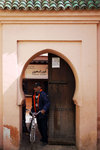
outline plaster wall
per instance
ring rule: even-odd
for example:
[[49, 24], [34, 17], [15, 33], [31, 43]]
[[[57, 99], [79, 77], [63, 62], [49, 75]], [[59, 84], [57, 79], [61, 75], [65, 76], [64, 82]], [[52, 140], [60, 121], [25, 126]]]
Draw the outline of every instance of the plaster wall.
[[[76, 143], [78, 150], [96, 150], [97, 138], [97, 25], [100, 19], [100, 11], [61, 11], [57, 12], [53, 11], [49, 12], [42, 11], [30, 12], [32, 11], [27, 12], [8, 11], [0, 11], [0, 69], [0, 127], [0, 149], [3, 145], [4, 150], [18, 150], [19, 146], [21, 130], [21, 106], [24, 96], [22, 92], [21, 79], [23, 75], [22, 73], [31, 59], [40, 54], [44, 52], [50, 52], [54, 53], [58, 55], [67, 61], [71, 67], [74, 73], [76, 81], [76, 90], [73, 99], [76, 106]], [[98, 100], [98, 115], [99, 113], [99, 102]], [[99, 53], [99, 41], [98, 43], [98, 55]], [[98, 98], [99, 96], [99, 87], [98, 89]], [[98, 68], [99, 66], [99, 59], [98, 60]], [[98, 35], [98, 42], [99, 40], [99, 33]], [[98, 75], [99, 77], [99, 70]]]
[[[23, 99], [21, 88], [21, 84], [20, 77], [24, 67], [27, 61], [33, 56], [33, 59], [37, 55], [46, 52], [52, 52], [59, 55], [68, 62], [72, 69], [74, 73], [76, 80], [76, 91], [74, 99], [73, 99], [76, 105], [76, 144], [79, 150], [96, 150], [97, 132], [97, 66], [97, 24], [3, 24], [2, 31], [2, 36], [3, 66], [3, 100], [4, 98], [3, 105], [3, 143], [4, 149], [18, 149], [19, 145], [20, 135], [20, 106]], [[14, 135], [16, 135], [14, 139]]]
[[3, 143], [3, 101], [2, 88], [2, 26], [0, 23], [0, 147], [2, 147]]
[[98, 141], [100, 144], [100, 24], [98, 24], [98, 67], [97, 65], [98, 71], [98, 81], [97, 79], [98, 83]]

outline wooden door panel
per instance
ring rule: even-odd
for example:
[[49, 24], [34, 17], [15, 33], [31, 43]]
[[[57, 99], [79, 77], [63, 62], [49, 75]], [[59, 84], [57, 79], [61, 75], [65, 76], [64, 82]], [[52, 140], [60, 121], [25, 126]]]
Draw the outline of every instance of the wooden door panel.
[[[54, 122], [53, 121], [51, 122], [54, 127], [54, 134], [58, 136], [62, 136], [65, 135], [65, 131], [66, 133], [66, 135], [71, 135], [72, 133], [74, 134], [75, 129], [73, 128], [74, 120], [75, 122], [74, 117], [73, 115], [76, 114], [72, 112], [74, 112], [74, 106], [72, 102], [73, 102], [71, 98], [70, 100], [70, 93], [69, 95], [61, 94], [64, 93], [65, 90], [67, 94], [68, 92], [69, 94], [69, 90], [68, 86], [64, 85], [51, 85], [53, 84], [49, 85], [49, 90], [52, 89], [52, 91], [49, 96], [50, 101], [52, 99], [51, 103], [50, 112], [52, 112], [53, 110]], [[60, 135], [59, 133], [60, 131]], [[50, 115], [51, 117], [51, 114]]]
[[51, 103], [49, 119], [49, 143], [58, 144], [75, 144], [75, 106], [74, 106], [72, 98], [74, 93], [75, 87], [75, 82], [74, 77], [72, 71], [66, 62], [62, 59], [60, 59], [60, 68], [55, 69], [54, 67], [53, 69], [51, 63], [53, 55], [54, 57], [58, 57], [49, 53], [49, 78], [48, 85], [49, 99]]

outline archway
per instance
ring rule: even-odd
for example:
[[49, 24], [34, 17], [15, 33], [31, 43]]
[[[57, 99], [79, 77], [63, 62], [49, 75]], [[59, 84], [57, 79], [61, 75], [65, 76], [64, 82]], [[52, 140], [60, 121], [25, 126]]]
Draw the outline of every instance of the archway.
[[[50, 50], [44, 50], [40, 52], [30, 58], [26, 63], [24, 67], [22, 72], [21, 79], [22, 81], [22, 77], [25, 71], [25, 70], [30, 62], [39, 55], [44, 53], [48, 53], [46, 52], [50, 53], [54, 54], [53, 55], [58, 57], [61, 58], [65, 63], [66, 61], [67, 66], [71, 69], [69, 70], [72, 70], [72, 72], [75, 82], [76, 82], [78, 83], [78, 79], [74, 68], [73, 66], [67, 58], [61, 54], [56, 51]], [[72, 98], [74, 101], [77, 94], [78, 86], [78, 85], [75, 83], [75, 88], [73, 93], [74, 93]], [[55, 55], [55, 54], [56, 54], [57, 55]], [[70, 68], [70, 66], [71, 66], [71, 67]]]
[[80, 94], [79, 82], [79, 78], [76, 70], [74, 66], [68, 58], [63, 54], [55, 50], [49, 49], [46, 49], [42, 50], [36, 53], [28, 59], [22, 67], [19, 79], [18, 81], [19, 91], [18, 96], [19, 94], [18, 98], [19, 96], [21, 100], [21, 102], [17, 102], [21, 104], [24, 98], [24, 95], [22, 87], [22, 81], [23, 75], [29, 63], [35, 58], [40, 55], [47, 53], [51, 53], [56, 55], [60, 57], [64, 60], [65, 60], [66, 64], [67, 62], [70, 67], [74, 75], [76, 84], [75, 91], [73, 96], [73, 100], [76, 105], [80, 106], [81, 105], [81, 101], [79, 101], [79, 98], [78, 98]]

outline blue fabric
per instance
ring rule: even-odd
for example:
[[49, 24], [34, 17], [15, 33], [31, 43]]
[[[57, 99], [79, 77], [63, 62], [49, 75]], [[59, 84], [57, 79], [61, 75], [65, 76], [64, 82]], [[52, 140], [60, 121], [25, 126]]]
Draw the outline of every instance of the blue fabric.
[[[44, 113], [47, 114], [50, 106], [50, 103], [46, 94], [44, 91], [42, 91], [40, 92], [39, 103], [39, 110], [45, 109], [43, 110], [47, 111]], [[34, 108], [34, 104], [33, 95], [32, 96], [32, 107], [31, 111], [34, 112], [35, 112]]]

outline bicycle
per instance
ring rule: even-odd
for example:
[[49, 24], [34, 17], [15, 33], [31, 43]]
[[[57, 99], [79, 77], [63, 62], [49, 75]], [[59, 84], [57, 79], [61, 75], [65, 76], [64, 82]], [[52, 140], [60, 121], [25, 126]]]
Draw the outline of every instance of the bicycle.
[[[40, 112], [34, 113], [30, 112], [31, 117], [32, 115], [31, 123], [30, 136], [30, 142], [33, 143], [35, 142], [36, 138], [36, 133], [37, 123], [36, 116], [42, 111], [38, 111]], [[27, 108], [27, 110], [28, 110], [28, 109]]]

